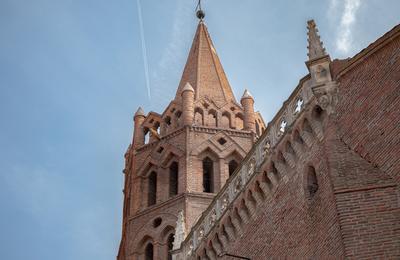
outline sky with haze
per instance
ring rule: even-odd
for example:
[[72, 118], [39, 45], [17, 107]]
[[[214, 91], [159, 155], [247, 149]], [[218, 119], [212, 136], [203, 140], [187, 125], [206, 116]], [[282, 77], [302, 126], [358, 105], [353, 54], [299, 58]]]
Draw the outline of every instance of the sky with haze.
[[[152, 110], [161, 113], [175, 94], [198, 21], [194, 14], [196, 0], [34, 0], [0, 0], [0, 253], [0, 260], [102, 260], [115, 259], [120, 239], [121, 225], [124, 154], [131, 140], [133, 114], [140, 105], [147, 112]], [[307, 59], [306, 20], [315, 19], [326, 49], [333, 59], [352, 56], [399, 23], [400, 0], [295, 0], [278, 1], [256, 0], [202, 0], [208, 29], [237, 99], [247, 87], [255, 98], [255, 105], [268, 123], [307, 71], [304, 63]]]

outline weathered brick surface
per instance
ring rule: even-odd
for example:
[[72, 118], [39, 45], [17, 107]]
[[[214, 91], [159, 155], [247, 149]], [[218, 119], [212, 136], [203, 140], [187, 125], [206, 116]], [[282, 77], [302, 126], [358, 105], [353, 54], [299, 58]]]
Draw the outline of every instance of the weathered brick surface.
[[[215, 253], [222, 243], [226, 245], [224, 249], [230, 253], [257, 259], [400, 259], [400, 212], [399, 208], [400, 148], [400, 25], [351, 59], [331, 62], [331, 72], [334, 80], [338, 83], [337, 102], [331, 115], [324, 111], [317, 117], [314, 112], [320, 100], [315, 98], [291, 126], [265, 163], [263, 170], [251, 181], [260, 181], [264, 186], [243, 191], [229, 210], [220, 220], [219, 226], [204, 239], [195, 253], [202, 257], [215, 258]], [[155, 245], [154, 259], [166, 259], [167, 253], [166, 237], [173, 232], [178, 212], [184, 210], [187, 230], [193, 225], [212, 200], [214, 195], [202, 193], [202, 160], [207, 156], [214, 161], [214, 181], [216, 193], [223, 185], [229, 176], [227, 163], [233, 158], [243, 158], [254, 143], [256, 133], [243, 131], [243, 122], [248, 122], [244, 109], [233, 100], [226, 100], [230, 92], [223, 93], [229, 86], [219, 62], [210, 62], [217, 57], [203, 23], [198, 28], [176, 98], [162, 115], [149, 114], [140, 127], [149, 128], [153, 124], [160, 124], [162, 137], [160, 142], [153, 133], [150, 144], [140, 147], [134, 145], [128, 150], [127, 159], [125, 193], [125, 207], [130, 209], [124, 213], [123, 235], [118, 260], [143, 259], [144, 247], [149, 241]], [[182, 110], [179, 92], [186, 81], [190, 81], [196, 91], [194, 105], [193, 125], [183, 125], [179, 116]], [[172, 161], [179, 162], [179, 195], [169, 198], [169, 166]], [[153, 170], [158, 172], [157, 204], [147, 207], [148, 174]], [[266, 128], [259, 114], [251, 116], [262, 130]], [[310, 167], [316, 176], [317, 188], [310, 186]], [[312, 72], [305, 85], [310, 87], [317, 79]], [[153, 221], [160, 216], [163, 220], [162, 225], [154, 228]], [[185, 113], [185, 123], [190, 121], [190, 113]], [[228, 231], [221, 232], [219, 239], [216, 234], [226, 227]], [[217, 89], [209, 86], [216, 84], [220, 84]], [[324, 61], [330, 62], [326, 55]], [[199, 90], [202, 85], [207, 88]]]
[[[265, 128], [264, 122], [259, 114], [255, 116], [253, 104], [248, 105], [249, 112], [245, 114], [242, 106], [236, 102], [233, 94], [204, 24], [200, 22], [198, 27], [176, 96], [162, 114], [151, 112], [145, 115], [142, 109], [138, 110], [135, 117], [134, 143], [130, 146], [126, 155], [123, 226], [122, 239], [118, 255], [118, 260], [130, 260], [143, 259], [146, 247], [150, 242], [154, 247], [154, 259], [167, 259], [167, 248], [166, 239], [174, 231], [178, 213], [183, 210], [186, 228], [189, 232], [191, 227], [210, 203], [213, 198], [229, 177], [228, 163], [233, 159], [239, 164], [253, 145], [257, 134], [253, 131], [244, 130], [243, 122], [254, 125], [257, 117], [260, 132]], [[203, 193], [203, 161], [208, 156], [213, 162], [213, 193]], [[170, 167], [173, 162], [178, 163], [178, 195], [170, 195]], [[154, 194], [149, 176], [156, 172], [156, 204], [148, 206], [153, 197], [148, 194]], [[157, 218], [161, 218], [163, 224], [158, 228], [153, 227], [153, 221]], [[194, 88], [189, 87], [182, 97], [182, 88], [189, 82]], [[144, 138], [147, 133], [148, 139]]]
[[336, 195], [343, 240], [345, 246], [346, 258], [361, 259], [394, 259], [400, 257], [400, 233], [399, 231], [400, 225], [399, 221], [400, 217], [398, 203], [397, 189], [394, 187], [379, 188], [342, 193]]
[[[245, 232], [240, 234], [240, 238], [236, 240], [229, 251], [253, 259], [332, 259], [343, 258], [344, 254], [336, 205], [329, 173], [329, 166], [327, 160], [321, 159], [326, 157], [324, 145], [313, 138], [313, 146], [299, 157], [296, 169], [281, 173], [283, 177], [273, 195], [268, 199], [257, 209], [254, 220], [250, 221], [249, 225], [244, 227]], [[307, 194], [305, 177], [307, 165], [313, 165], [316, 170], [319, 186], [317, 193], [311, 199]]]
[[[346, 161], [336, 168], [345, 173], [345, 177], [338, 176], [334, 179], [337, 184], [336, 196], [341, 225], [342, 234], [347, 258], [400, 258], [400, 213], [398, 197], [400, 177], [400, 47], [399, 26], [384, 36], [353, 59], [358, 59], [353, 68], [343, 74], [339, 74], [338, 79], [340, 83], [339, 100], [337, 111], [337, 125], [339, 137], [343, 144], [342, 148], [336, 146], [337, 152], [342, 151], [342, 156], [338, 156], [339, 162], [346, 157]], [[376, 50], [368, 55], [368, 51]], [[343, 151], [347, 148], [348, 152]]]
[[[286, 179], [280, 181], [272, 196], [258, 206], [256, 212], [248, 223], [243, 225], [235, 240], [230, 243], [227, 249], [230, 253], [257, 259], [400, 259], [400, 211], [399, 207], [400, 135], [400, 29], [398, 25], [389, 33], [372, 45], [335, 71], [335, 76], [339, 83], [338, 102], [335, 113], [324, 122], [324, 136], [322, 142], [317, 141], [314, 135], [312, 148], [302, 155], [302, 160], [298, 159], [296, 169], [283, 172]], [[310, 163], [315, 166], [319, 187], [317, 193], [311, 198], [304, 193], [304, 167]], [[309, 122], [314, 125], [312, 117]], [[349, 64], [353, 64], [350, 70]], [[343, 70], [347, 65], [347, 71]]]
[[400, 151], [400, 126], [399, 122], [400, 114], [400, 45], [399, 30], [397, 27], [397, 37], [393, 39], [380, 49], [367, 57], [360, 57], [361, 60], [349, 71], [338, 78], [340, 85], [340, 99], [338, 107], [338, 125], [343, 141], [364, 158], [380, 168], [383, 171], [389, 174], [400, 184], [400, 161], [399, 157]]

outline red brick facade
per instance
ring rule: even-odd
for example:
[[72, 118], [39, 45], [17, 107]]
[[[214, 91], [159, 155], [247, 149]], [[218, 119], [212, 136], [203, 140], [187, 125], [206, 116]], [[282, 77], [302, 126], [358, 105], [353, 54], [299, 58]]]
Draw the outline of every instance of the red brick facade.
[[[400, 259], [400, 211], [399, 207], [400, 155], [400, 26], [397, 26], [351, 59], [331, 61], [322, 46], [313, 21], [309, 21], [309, 59], [306, 63], [311, 73], [304, 77], [285, 104], [296, 104], [298, 94], [309, 95], [307, 105], [295, 111], [290, 122], [286, 108], [279, 111], [266, 129], [260, 116], [253, 111], [253, 97], [244, 95], [241, 107], [232, 97], [229, 101], [221, 97], [229, 86], [219, 62], [207, 63], [218, 58], [204, 25], [199, 24], [182, 80], [191, 83], [193, 92], [210, 93], [203, 96], [194, 96], [192, 125], [175, 125], [174, 131], [161, 130], [161, 137], [150, 137], [150, 144], [129, 147], [127, 155], [123, 233], [118, 260], [145, 259], [145, 247], [150, 243], [154, 245], [153, 259], [168, 259], [168, 236], [174, 232], [178, 211], [184, 211], [187, 238], [174, 253], [174, 259], [236, 259], [217, 255], [228, 253], [256, 259]], [[243, 173], [238, 171], [229, 179], [229, 164], [230, 160], [243, 161], [238, 170], [249, 169], [248, 164], [263, 139], [268, 138], [274, 124], [285, 120], [288, 126], [275, 137], [277, 143], [264, 149], [267, 155], [262, 163], [245, 183], [238, 183], [235, 197], [228, 208], [224, 207], [210, 222], [208, 217], [213, 209], [221, 208], [222, 199], [219, 195], [232, 186], [232, 178]], [[168, 169], [173, 160], [179, 163], [179, 193], [171, 198], [168, 194]], [[186, 101], [176, 98], [162, 115], [150, 113], [141, 124], [147, 128], [151, 120], [162, 126], [172, 108], [178, 109]], [[203, 192], [205, 157], [214, 161], [213, 178], [214, 192], [220, 191], [217, 195]], [[157, 203], [147, 208], [148, 173], [157, 171]], [[163, 218], [160, 227], [154, 227], [155, 218]], [[181, 82], [176, 97], [187, 87]], [[240, 127], [231, 120], [237, 116], [239, 112]], [[264, 132], [255, 145], [258, 131]], [[212, 89], [216, 90], [216, 103], [212, 97]], [[211, 88], [219, 78], [219, 88]], [[261, 130], [255, 129], [255, 122], [259, 122]], [[229, 110], [229, 120], [222, 120]], [[204, 229], [203, 222], [211, 226]], [[200, 119], [195, 114], [201, 110]]]
[[[226, 182], [233, 170], [232, 165], [239, 165], [257, 138], [265, 128], [264, 122], [259, 113], [254, 112], [253, 99], [249, 93], [246, 97], [246, 106], [242, 107], [236, 100], [223, 70], [204, 23], [200, 22], [198, 26], [177, 93], [175, 98], [161, 115], [152, 111], [146, 115], [140, 107], [134, 117], [135, 125], [133, 141], [126, 154], [124, 199], [123, 232], [118, 258], [120, 260], [128, 260], [145, 259], [147, 245], [151, 245], [153, 259], [168, 259], [168, 239], [174, 232], [178, 214], [184, 212], [186, 230], [190, 230], [192, 225], [211, 202], [214, 196]], [[206, 159], [209, 163], [209, 179], [205, 180], [204, 169]], [[170, 174], [176, 165], [177, 173], [176, 178]], [[154, 224], [156, 220], [162, 222], [158, 226]], [[204, 190], [207, 181], [209, 191]], [[177, 184], [177, 188], [171, 182]]]

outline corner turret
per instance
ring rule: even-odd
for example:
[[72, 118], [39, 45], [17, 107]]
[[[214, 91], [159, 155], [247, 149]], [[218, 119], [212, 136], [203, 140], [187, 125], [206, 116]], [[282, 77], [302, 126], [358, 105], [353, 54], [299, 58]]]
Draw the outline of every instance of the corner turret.
[[145, 141], [145, 136], [142, 125], [146, 118], [144, 111], [142, 108], [143, 107], [139, 107], [134, 116], [134, 132], [133, 145], [135, 148], [140, 146], [144, 145]]
[[244, 111], [244, 129], [250, 131], [255, 132], [256, 129], [255, 124], [255, 120], [254, 103], [254, 99], [250, 92], [246, 89], [241, 99], [241, 103], [243, 107]]
[[182, 90], [181, 94], [182, 98], [183, 123], [185, 126], [190, 125], [188, 126], [192, 125], [194, 117], [194, 90], [192, 86], [187, 82]]

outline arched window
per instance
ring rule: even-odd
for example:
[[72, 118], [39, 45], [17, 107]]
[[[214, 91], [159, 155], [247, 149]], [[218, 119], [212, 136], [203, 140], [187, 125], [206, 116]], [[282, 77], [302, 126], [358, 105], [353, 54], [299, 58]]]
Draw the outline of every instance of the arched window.
[[307, 187], [310, 197], [313, 197], [317, 191], [319, 187], [318, 184], [318, 182], [316, 174], [315, 169], [313, 166], [309, 166], [308, 168], [307, 179]]
[[213, 109], [212, 109], [208, 111], [208, 126], [212, 127], [216, 127], [217, 125], [217, 112]]
[[154, 250], [153, 245], [154, 244], [150, 243], [146, 246], [145, 251], [145, 260], [153, 260]]
[[225, 128], [230, 128], [231, 123], [230, 122], [230, 114], [227, 112], [225, 112], [222, 114], [220, 127]]
[[176, 122], [175, 126], [178, 127], [181, 125], [181, 117], [182, 113], [181, 111], [177, 111], [175, 114], [175, 118]]
[[240, 129], [239, 130], [243, 129], [244, 125], [244, 119], [242, 114], [236, 114], [235, 118], [236, 124], [236, 129]]
[[157, 173], [153, 171], [149, 176], [148, 179], [148, 206], [150, 206], [156, 204], [157, 185]]
[[238, 166], [238, 164], [235, 160], [231, 160], [228, 165], [229, 171], [229, 176], [233, 176], [232, 175]]
[[173, 249], [174, 235], [175, 234], [170, 234], [167, 241], [168, 249], [168, 254], [167, 252], [168, 258], [168, 260], [172, 260], [172, 256], [171, 251]]
[[194, 119], [195, 125], [199, 126], [204, 125], [203, 114], [203, 110], [199, 108], [196, 108], [195, 111]]
[[213, 161], [208, 157], [206, 157], [203, 161], [202, 163], [203, 167], [203, 192], [209, 193], [213, 193], [214, 186], [213, 183]]
[[178, 194], [178, 172], [179, 166], [177, 162], [173, 162], [170, 166], [169, 169], [170, 173], [169, 180], [169, 196], [171, 197]]
[[148, 127], [144, 128], [144, 139], [145, 137], [144, 142], [146, 144], [148, 144], [150, 141], [150, 132], [148, 128], [146, 128]]

